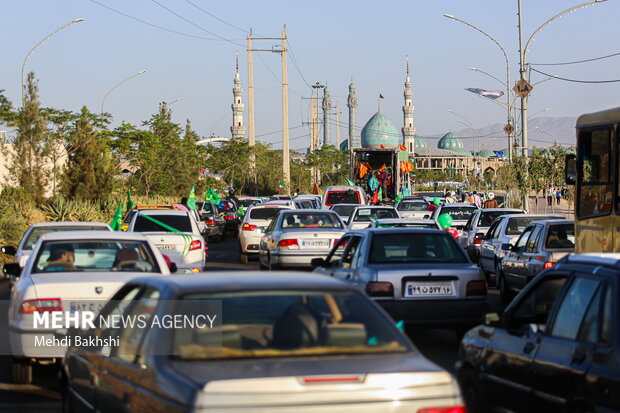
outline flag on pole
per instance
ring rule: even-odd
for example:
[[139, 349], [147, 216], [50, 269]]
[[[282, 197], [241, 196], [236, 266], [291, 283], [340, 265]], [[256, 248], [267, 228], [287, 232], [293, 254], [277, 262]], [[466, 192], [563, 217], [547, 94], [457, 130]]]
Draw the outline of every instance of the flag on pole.
[[120, 231], [123, 223], [123, 219], [122, 215], [123, 209], [122, 211], [122, 206], [119, 204], [117, 208], [116, 212], [112, 220], [109, 225], [113, 231]]
[[127, 213], [131, 211], [134, 207], [135, 206], [132, 200], [131, 199], [131, 192], [130, 188], [127, 192], [126, 212]]
[[345, 178], [346, 182], [347, 180], [348, 185], [353, 186], [355, 186], [355, 183], [350, 180], [351, 179]]
[[316, 183], [312, 185], [314, 186], [313, 187], [312, 194], [316, 195], [320, 195], [318, 194], [320, 193], [318, 185]]
[[211, 188], [209, 188], [206, 193], [204, 200], [205, 202], [217, 205], [218, 204], [220, 203], [220, 198], [218, 194]]
[[284, 183], [280, 182], [279, 184], [278, 182], [278, 191], [284, 190], [283, 189], [287, 186]]
[[381, 185], [378, 190], [378, 195], [377, 197], [379, 202], [382, 202], [383, 200], [383, 193]]
[[375, 189], [373, 192], [373, 197], [371, 201], [372, 204], [377, 204], [378, 202], [378, 189]]
[[367, 167], [362, 163], [360, 161], [359, 168], [359, 178], [363, 178], [366, 174], [368, 171], [368, 167]]
[[494, 100], [504, 95], [504, 91], [488, 91], [483, 89], [475, 88], [465, 88], [465, 90], [469, 91], [478, 95]]
[[402, 151], [407, 151], [407, 148], [403, 145], [399, 145], [399, 149]]
[[379, 94], [379, 98], [382, 99], [384, 99], [384, 96], [381, 94]]
[[196, 209], [196, 203], [195, 188], [193, 184], [192, 186], [187, 201], [187, 205], [188, 209], [193, 211], [194, 210]]

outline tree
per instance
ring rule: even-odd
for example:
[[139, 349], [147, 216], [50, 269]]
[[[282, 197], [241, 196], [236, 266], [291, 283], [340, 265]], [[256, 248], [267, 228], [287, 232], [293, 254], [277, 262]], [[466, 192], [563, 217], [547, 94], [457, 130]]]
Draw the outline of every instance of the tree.
[[307, 155], [307, 163], [310, 168], [314, 167], [319, 171], [320, 175], [319, 180], [322, 186], [326, 186], [339, 184], [343, 184], [349, 176], [349, 165], [348, 152], [339, 149], [332, 145], [327, 144]]
[[113, 188], [115, 169], [112, 164], [110, 147], [104, 135], [98, 133], [93, 124], [93, 120], [98, 116], [89, 112], [87, 108], [83, 107], [79, 116], [75, 123], [75, 127], [70, 134], [68, 145], [68, 160], [63, 179], [62, 192], [70, 198], [85, 200], [100, 199], [104, 198], [111, 194]]
[[43, 111], [49, 123], [45, 137], [46, 157], [51, 164], [52, 190], [52, 196], [56, 195], [58, 176], [62, 170], [63, 164], [66, 159], [68, 152], [69, 131], [72, 123], [74, 123], [78, 116], [70, 111], [45, 108]]

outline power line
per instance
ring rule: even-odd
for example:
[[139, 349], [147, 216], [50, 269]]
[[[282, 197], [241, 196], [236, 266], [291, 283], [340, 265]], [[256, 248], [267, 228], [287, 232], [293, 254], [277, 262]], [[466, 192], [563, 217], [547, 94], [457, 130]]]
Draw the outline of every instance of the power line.
[[[257, 137], [261, 137], [275, 134], [283, 132], [281, 131], [283, 130], [279, 130], [277, 131], [271, 132], [258, 135], [255, 136]], [[289, 130], [292, 130], [300, 128], [304, 126], [305, 125], [301, 125], [297, 126], [289, 128]]]
[[588, 80], [580, 80], [570, 79], [548, 74], [538, 70], [530, 67], [530, 70], [534, 71], [540, 74], [547, 76], [552, 77], [555, 79], [571, 82], [576, 83], [592, 84], [615, 83], [620, 82], [620, 79], [612, 80], [596, 80], [592, 81]]
[[311, 87], [309, 83], [306, 80], [297, 62], [297, 60], [294, 55], [291, 45], [290, 40], [287, 39], [288, 44], [287, 45], [291, 55], [292, 61], [294, 65], [294, 66], [304, 82], [309, 88]]
[[620, 53], [614, 53], [614, 54], [588, 59], [577, 61], [558, 63], [528, 63], [529, 65], [544, 66], [566, 65], [569, 65], [582, 63], [595, 61], [604, 59], [617, 56], [620, 55]]
[[188, 3], [204, 13], [217, 20], [227, 25], [244, 33], [248, 33], [248, 31], [229, 23], [207, 11], [196, 4], [189, 0], [184, 0]]

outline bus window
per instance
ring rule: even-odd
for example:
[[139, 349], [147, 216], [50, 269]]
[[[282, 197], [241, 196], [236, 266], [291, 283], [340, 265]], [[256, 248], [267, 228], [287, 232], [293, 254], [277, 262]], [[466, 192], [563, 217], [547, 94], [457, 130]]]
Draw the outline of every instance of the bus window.
[[578, 147], [579, 190], [577, 208], [578, 217], [609, 215], [612, 205], [611, 164], [611, 136], [610, 129], [598, 129], [600, 130], [581, 131], [579, 136]]

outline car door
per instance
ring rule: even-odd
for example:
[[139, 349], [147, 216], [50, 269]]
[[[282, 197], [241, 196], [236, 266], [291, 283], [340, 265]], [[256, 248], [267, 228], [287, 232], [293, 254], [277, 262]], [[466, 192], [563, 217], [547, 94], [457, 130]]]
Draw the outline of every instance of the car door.
[[351, 237], [348, 235], [344, 235], [332, 249], [328, 255], [325, 260], [325, 265], [316, 269], [315, 272], [325, 275], [330, 276], [336, 276], [337, 271], [340, 266], [341, 259], [344, 252], [348, 244]]
[[586, 274], [578, 274], [572, 281], [566, 292], [559, 301], [553, 319], [545, 333], [541, 334], [533, 365], [534, 377], [534, 398], [538, 411], [568, 411], [573, 398], [589, 397], [586, 391], [586, 373], [592, 362], [594, 351], [599, 338], [601, 306], [605, 292], [605, 287], [601, 278]]
[[533, 258], [535, 259], [537, 251], [538, 239], [543, 228], [541, 225], [535, 224], [527, 228], [524, 232], [530, 229], [530, 232], [523, 250], [519, 255], [517, 261], [518, 288], [522, 288], [527, 281], [529, 269], [529, 265]]
[[547, 227], [542, 224], [536, 224], [539, 230], [537, 233], [533, 233], [526, 247], [526, 251], [528, 258], [524, 265], [523, 270], [524, 282], [526, 283], [543, 270], [545, 259], [544, 254], [542, 250], [545, 242], [545, 235]]
[[522, 235], [518, 238], [516, 243], [510, 250], [502, 262], [502, 269], [503, 275], [512, 279], [517, 276], [518, 272], [517, 268], [519, 257], [521, 253], [520, 251], [524, 248], [531, 232], [526, 229]]
[[475, 211], [475, 212], [471, 214], [467, 222], [462, 231], [462, 233], [458, 240], [459, 244], [463, 249], [467, 249], [468, 245], [473, 242], [473, 238], [475, 234], [474, 222], [477, 222], [477, 218], [479, 215], [479, 211]]
[[351, 236], [347, 246], [342, 256], [339, 267], [336, 270], [336, 277], [344, 280], [351, 281], [356, 284], [360, 286], [360, 281], [358, 276], [356, 276], [355, 268], [353, 268], [353, 260], [359, 246], [361, 240], [361, 236], [357, 235]]
[[480, 254], [479, 263], [482, 269], [490, 272], [494, 272], [493, 264], [495, 253], [494, 251], [493, 240], [497, 238], [503, 220], [496, 220], [491, 226], [488, 231], [485, 239], [480, 245]]
[[534, 377], [532, 366], [540, 333], [545, 327], [555, 299], [561, 292], [566, 279], [566, 274], [557, 273], [552, 277], [541, 278], [525, 292], [517, 297], [507, 310], [500, 327], [495, 328], [485, 351], [484, 364], [480, 366], [484, 389], [491, 405], [513, 411], [530, 411], [532, 400], [532, 385]]

